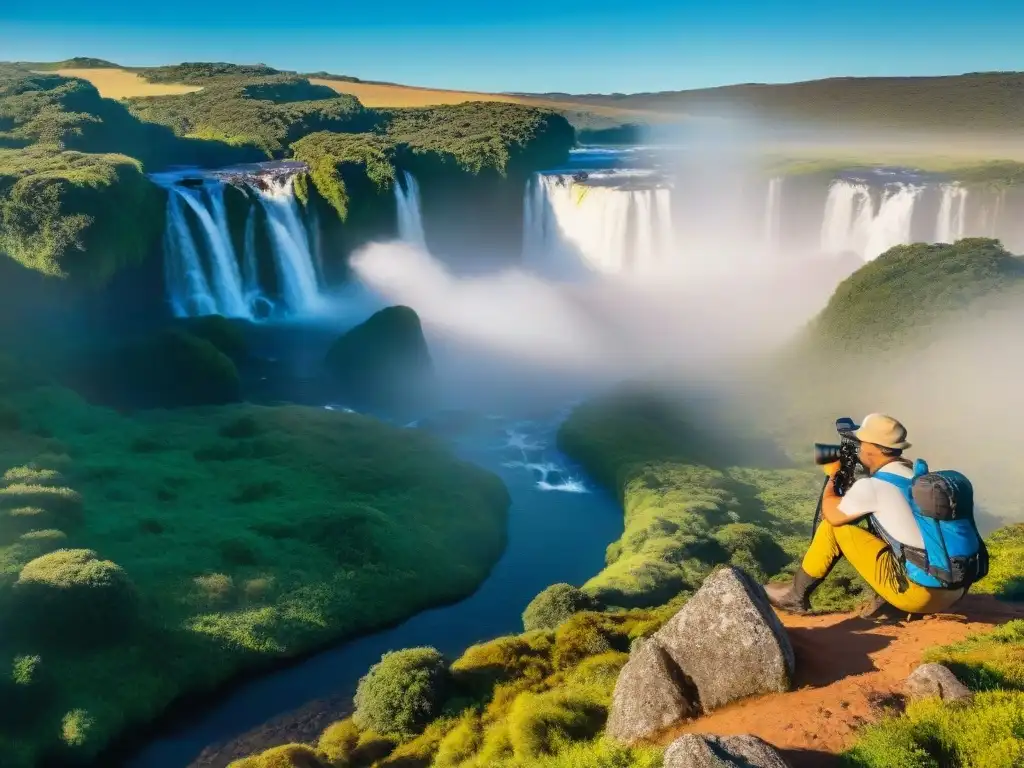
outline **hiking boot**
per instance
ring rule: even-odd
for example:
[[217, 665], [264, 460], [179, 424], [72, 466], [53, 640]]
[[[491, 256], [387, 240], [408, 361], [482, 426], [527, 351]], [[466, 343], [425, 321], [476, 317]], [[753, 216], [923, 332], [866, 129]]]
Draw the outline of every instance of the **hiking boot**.
[[796, 573], [794, 579], [791, 583], [775, 583], [766, 585], [765, 589], [770, 603], [777, 609], [793, 613], [804, 614], [810, 612], [810, 595], [822, 580], [811, 577], [800, 567]]

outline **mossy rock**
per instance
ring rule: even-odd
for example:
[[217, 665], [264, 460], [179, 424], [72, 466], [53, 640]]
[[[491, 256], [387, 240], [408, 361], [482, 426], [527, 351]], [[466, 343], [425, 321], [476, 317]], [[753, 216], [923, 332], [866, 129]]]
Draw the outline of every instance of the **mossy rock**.
[[408, 306], [393, 306], [381, 310], [337, 339], [328, 351], [325, 360], [325, 369], [331, 381], [339, 386], [342, 395], [351, 399], [352, 403], [374, 406], [397, 406], [419, 402], [429, 395], [432, 370], [432, 363], [418, 314]]
[[186, 319], [181, 321], [182, 330], [198, 338], [206, 340], [224, 354], [236, 362], [244, 362], [249, 356], [249, 348], [244, 329], [244, 325], [246, 321], [232, 320], [220, 315], [210, 315]]
[[35, 639], [55, 644], [84, 644], [118, 637], [134, 625], [137, 605], [135, 589], [124, 570], [111, 561], [100, 560], [95, 551], [82, 549], [61, 549], [34, 559], [23, 567], [14, 586], [14, 614]]
[[241, 401], [241, 385], [238, 370], [231, 358], [209, 341], [177, 329], [169, 329], [101, 356], [87, 367], [76, 383], [93, 402], [140, 407], [173, 407], [224, 404]]

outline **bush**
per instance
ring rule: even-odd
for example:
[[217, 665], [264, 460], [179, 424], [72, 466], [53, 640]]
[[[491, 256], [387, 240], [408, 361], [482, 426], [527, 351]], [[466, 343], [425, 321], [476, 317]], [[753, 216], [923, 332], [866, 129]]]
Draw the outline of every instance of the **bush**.
[[68, 488], [26, 484], [17, 482], [0, 489], [0, 527], [22, 533], [32, 530], [74, 527], [82, 521], [82, 500], [79, 494]]
[[63, 484], [63, 479], [59, 472], [51, 469], [42, 469], [26, 466], [20, 466], [7, 470], [3, 476], [3, 484], [7, 486], [17, 484], [41, 486], [57, 486]]
[[532, 632], [523, 635], [498, 638], [492, 641], [472, 646], [451, 666], [451, 671], [458, 684], [477, 696], [488, 697], [496, 684], [523, 680], [538, 683], [554, 671], [550, 659], [553, 647], [551, 635], [547, 632]]
[[360, 733], [359, 728], [352, 719], [348, 718], [334, 723], [327, 728], [321, 735], [317, 745], [318, 751], [333, 768], [348, 768], [356, 763], [353, 758], [360, 739]]
[[77, 644], [92, 640], [99, 640], [121, 635], [135, 620], [136, 597], [134, 588], [124, 571], [115, 563], [98, 559], [94, 550], [63, 549], [36, 558], [23, 567], [14, 586], [16, 614], [36, 636], [51, 642]]
[[465, 713], [441, 741], [437, 751], [434, 763], [435, 768], [456, 768], [466, 762], [479, 751], [483, 741], [483, 727], [479, 717], [476, 713], [471, 711]]
[[526, 631], [545, 629], [554, 629], [565, 620], [577, 612], [599, 610], [599, 606], [596, 600], [576, 587], [565, 583], [557, 583], [548, 587], [536, 596], [527, 607], [522, 615], [523, 626]]
[[270, 749], [260, 755], [243, 759], [230, 763], [229, 768], [330, 768], [311, 747], [300, 744], [288, 744]]
[[960, 768], [1019, 768], [1024, 761], [1024, 694], [1018, 692], [992, 692], [978, 694], [970, 706], [949, 706], [937, 698], [926, 699], [910, 705], [904, 715], [868, 728], [855, 746], [844, 755], [844, 763], [849, 766], [862, 766], [866, 768], [940, 768], [945, 765]]
[[241, 386], [238, 371], [233, 361], [210, 342], [179, 330], [173, 329], [164, 331], [146, 340], [128, 345], [100, 358], [86, 368], [80, 382], [90, 399], [102, 403], [130, 404], [145, 407], [168, 407], [224, 404], [241, 400]]
[[518, 697], [509, 714], [508, 723], [508, 736], [515, 758], [525, 764], [541, 755], [553, 754], [562, 743], [567, 741], [588, 739], [596, 736], [604, 724], [607, 709], [582, 694], [557, 689], [539, 695], [524, 693]]
[[386, 653], [359, 682], [355, 699], [354, 721], [362, 729], [400, 738], [407, 738], [420, 732], [441, 711], [447, 686], [448, 671], [443, 656], [433, 648], [414, 648]]

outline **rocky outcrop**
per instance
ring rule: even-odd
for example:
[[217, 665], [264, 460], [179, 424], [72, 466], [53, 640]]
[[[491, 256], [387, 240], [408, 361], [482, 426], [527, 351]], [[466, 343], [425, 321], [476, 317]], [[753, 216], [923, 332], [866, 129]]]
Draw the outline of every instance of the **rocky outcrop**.
[[947, 702], [966, 702], [971, 700], [973, 696], [972, 692], [946, 667], [940, 664], [932, 663], [919, 665], [904, 683], [904, 692], [908, 699], [915, 700], [932, 697], [938, 697]]
[[326, 354], [325, 367], [328, 377], [341, 395], [357, 406], [397, 408], [421, 402], [428, 395], [432, 379], [432, 364], [420, 321], [415, 311], [406, 306], [393, 306], [381, 310], [337, 339]]
[[776, 750], [760, 738], [750, 735], [723, 737], [700, 734], [687, 734], [673, 742], [667, 749], [664, 756], [664, 768], [789, 768], [788, 764]]
[[727, 567], [712, 574], [687, 604], [649, 640], [634, 644], [629, 661], [617, 680], [607, 729], [611, 737], [630, 744], [651, 736], [673, 723], [751, 695], [786, 691], [791, 687], [795, 661], [788, 635], [768, 603], [764, 589], [739, 568]]
[[629, 660], [620, 673], [614, 690], [612, 707], [606, 729], [611, 738], [628, 743], [632, 743], [688, 717], [696, 715], [695, 695], [666, 651], [653, 639], [641, 639], [634, 645]]
[[739, 568], [727, 566], [708, 577], [700, 589], [672, 619], [654, 635], [698, 691], [701, 708], [706, 711], [750, 695], [790, 690], [795, 665], [794, 654], [787, 633], [768, 602], [764, 589]]

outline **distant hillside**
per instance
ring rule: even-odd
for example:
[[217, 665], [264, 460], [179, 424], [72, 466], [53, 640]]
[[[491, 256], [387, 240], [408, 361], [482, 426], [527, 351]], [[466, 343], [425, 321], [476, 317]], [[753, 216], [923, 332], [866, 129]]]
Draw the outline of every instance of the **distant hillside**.
[[845, 77], [784, 84], [742, 84], [703, 89], [651, 93], [570, 95], [561, 93], [517, 94], [538, 99], [652, 112], [724, 117], [743, 116], [782, 121], [796, 121], [837, 128], [864, 127], [899, 129], [920, 128], [1017, 133], [1024, 119], [1024, 72], [991, 72], [937, 77], [891, 77], [869, 78]]

